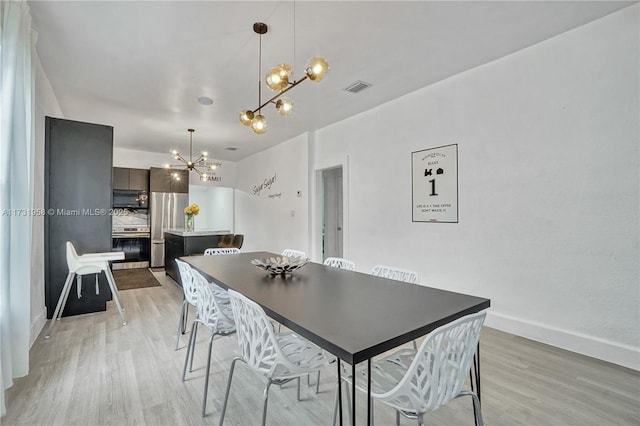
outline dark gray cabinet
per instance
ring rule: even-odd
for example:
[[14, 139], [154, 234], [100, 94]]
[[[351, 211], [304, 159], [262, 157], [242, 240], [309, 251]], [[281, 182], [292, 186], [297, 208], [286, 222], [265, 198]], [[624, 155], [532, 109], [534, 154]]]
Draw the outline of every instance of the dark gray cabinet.
[[[111, 232], [112, 224], [110, 214], [112, 191], [112, 169], [113, 127], [46, 117], [45, 128], [45, 209], [48, 213], [45, 217], [45, 301], [47, 308], [47, 317], [51, 318], [68, 273], [66, 258], [66, 242], [71, 241], [79, 254], [94, 252], [108, 252], [112, 250]], [[82, 297], [78, 299], [75, 282], [70, 292], [63, 315], [72, 315], [106, 310], [106, 301], [111, 299], [111, 294], [103, 272], [99, 277], [99, 295], [95, 289], [95, 280], [91, 274], [83, 278]]]
[[149, 184], [150, 174], [149, 170], [143, 169], [113, 167], [113, 190], [133, 190], [149, 192]]
[[182, 193], [189, 193], [189, 170], [181, 170], [173, 172], [177, 172], [180, 178], [179, 180], [171, 179], [171, 192]]
[[[170, 170], [163, 168], [150, 168], [150, 192], [165, 192], [184, 193], [188, 193], [189, 177], [189, 170]], [[177, 172], [179, 176], [179, 180], [175, 179], [172, 174]]]
[[207, 248], [214, 248], [218, 247], [219, 242], [221, 235], [193, 236], [180, 236], [164, 232], [165, 246], [165, 272], [179, 284], [182, 285], [180, 280], [179, 271], [175, 259], [184, 256], [203, 254]]
[[185, 246], [184, 238], [170, 234], [165, 234], [165, 273], [174, 279], [178, 284], [182, 285], [177, 264], [176, 265], [175, 259], [186, 255], [184, 250]]
[[121, 168], [113, 167], [113, 190], [129, 190], [129, 169], [125, 168]]
[[149, 177], [150, 173], [149, 170], [141, 169], [129, 169], [129, 189], [149, 192]]

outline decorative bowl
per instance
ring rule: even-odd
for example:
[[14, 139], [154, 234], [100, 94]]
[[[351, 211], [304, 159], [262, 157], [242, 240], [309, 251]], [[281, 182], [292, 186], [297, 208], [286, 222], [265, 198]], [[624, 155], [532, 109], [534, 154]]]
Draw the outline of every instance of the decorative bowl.
[[252, 260], [251, 263], [259, 268], [268, 272], [272, 275], [280, 275], [284, 276], [285, 274], [290, 273], [302, 267], [307, 264], [309, 260], [308, 258], [277, 256], [276, 257], [256, 259]]

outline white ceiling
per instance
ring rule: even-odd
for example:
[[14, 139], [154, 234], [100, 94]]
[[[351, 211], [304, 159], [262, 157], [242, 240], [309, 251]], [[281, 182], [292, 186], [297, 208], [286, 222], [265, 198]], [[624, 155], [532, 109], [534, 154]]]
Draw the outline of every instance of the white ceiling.
[[[34, 27], [38, 33], [37, 52], [66, 118], [114, 126], [114, 146], [163, 153], [174, 147], [184, 153], [188, 148], [188, 128], [195, 128], [194, 150], [208, 150], [214, 158], [235, 161], [312, 129], [321, 128], [443, 79], [514, 52], [618, 10], [634, 2], [602, 1], [502, 1], [494, 2], [420, 1], [406, 2], [386, 1], [364, 2], [299, 1], [295, 3], [295, 46], [294, 41], [294, 3], [289, 1], [274, 2], [216, 1], [104, 1], [29, 1]], [[238, 122], [239, 111], [258, 107], [258, 65], [259, 37], [252, 30], [253, 22], [267, 22], [270, 31], [262, 37], [262, 73], [282, 61], [293, 65], [295, 78], [300, 78], [305, 61], [313, 55], [325, 56], [332, 68], [321, 83], [306, 81], [289, 92], [296, 103], [295, 115], [288, 118], [279, 117], [271, 105], [262, 110], [270, 124], [267, 134], [256, 135]], [[343, 89], [358, 79], [374, 85], [356, 95]], [[196, 100], [201, 95], [214, 99], [211, 106], [201, 106]], [[263, 101], [273, 94], [263, 84]]]

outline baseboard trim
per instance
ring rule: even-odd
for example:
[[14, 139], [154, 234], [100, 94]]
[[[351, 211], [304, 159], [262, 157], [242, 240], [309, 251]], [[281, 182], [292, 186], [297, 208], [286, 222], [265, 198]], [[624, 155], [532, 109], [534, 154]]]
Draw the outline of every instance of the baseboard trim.
[[30, 349], [33, 344], [46, 324], [47, 319], [46, 317], [47, 311], [46, 307], [43, 307], [33, 320], [31, 324], [30, 345]]
[[485, 325], [503, 331], [543, 343], [592, 357], [628, 368], [640, 371], [640, 349], [599, 338], [553, 327], [494, 312], [488, 311]]

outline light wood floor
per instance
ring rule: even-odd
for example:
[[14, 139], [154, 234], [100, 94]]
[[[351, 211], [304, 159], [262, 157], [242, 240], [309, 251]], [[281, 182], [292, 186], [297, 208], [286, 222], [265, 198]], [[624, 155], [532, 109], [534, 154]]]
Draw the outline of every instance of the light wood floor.
[[[30, 375], [17, 380], [7, 392], [7, 415], [0, 420], [1, 425], [177, 425], [218, 424], [229, 366], [237, 345], [235, 335], [215, 339], [206, 418], [201, 417], [207, 332], [199, 333], [193, 372], [182, 382], [181, 375], [188, 335], [182, 336], [180, 350], [174, 350], [178, 317], [182, 298], [181, 289], [162, 273], [155, 273], [162, 283], [161, 287], [122, 291], [121, 296], [129, 323], [122, 328], [115, 307], [110, 305], [106, 312], [66, 318], [57, 324], [51, 340], [44, 340], [44, 331], [30, 350]], [[531, 341], [485, 327], [481, 338], [483, 415], [486, 425], [640, 425], [640, 375], [634, 371]], [[294, 383], [282, 388], [272, 386], [267, 423], [271, 425], [330, 425], [336, 386], [335, 363], [322, 373], [320, 394], [306, 387], [304, 401], [296, 402]], [[263, 381], [239, 362], [235, 375], [225, 425], [253, 425], [260, 423]], [[425, 418], [426, 424], [441, 425], [474, 425], [470, 398], [461, 398]], [[375, 418], [377, 425], [394, 425], [394, 411], [376, 403]], [[402, 425], [415, 425], [414, 421], [402, 418]], [[360, 418], [364, 419], [365, 410], [363, 404], [359, 408]]]

